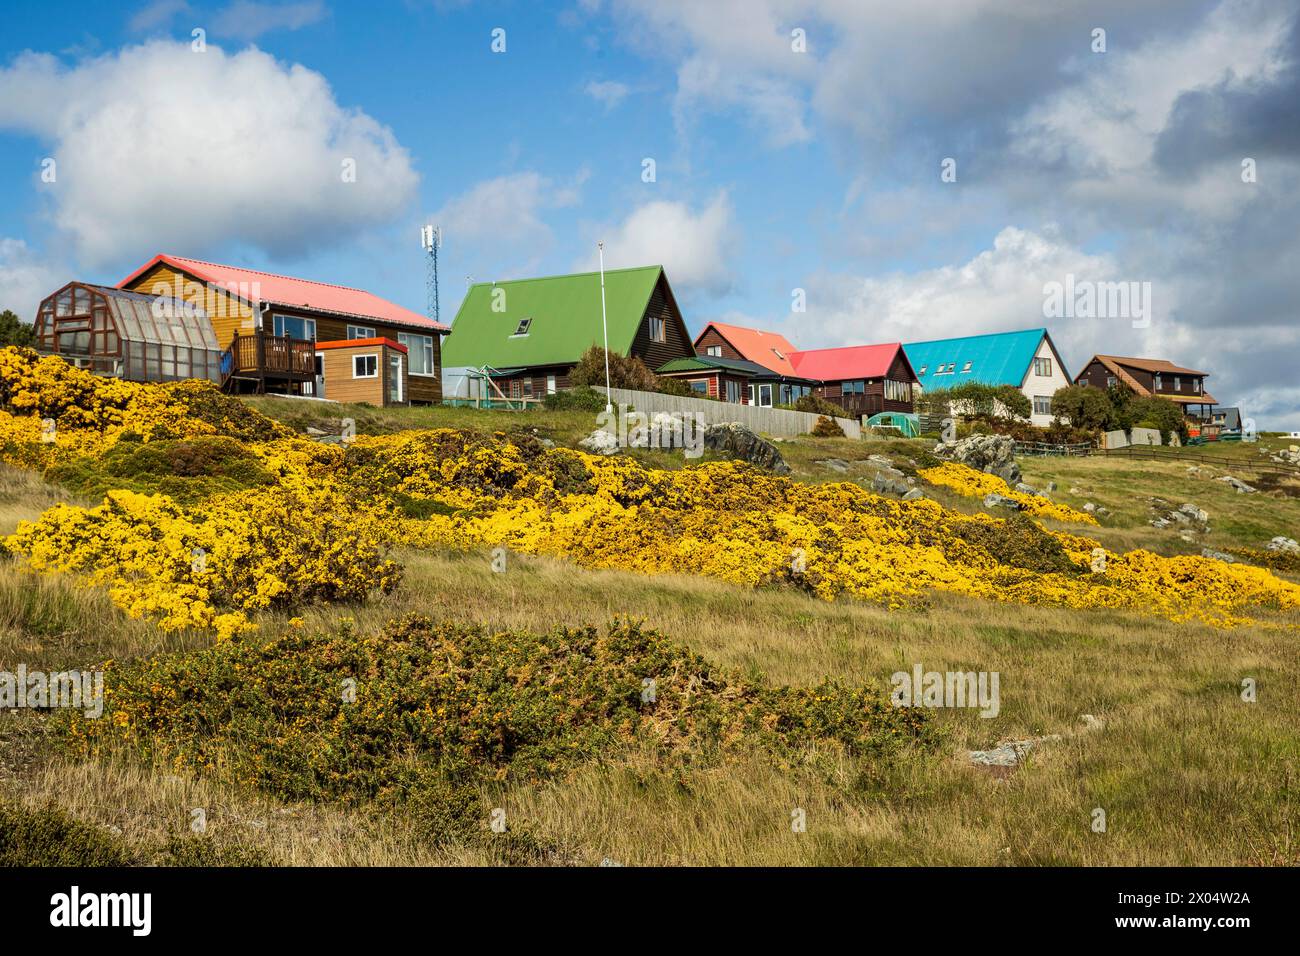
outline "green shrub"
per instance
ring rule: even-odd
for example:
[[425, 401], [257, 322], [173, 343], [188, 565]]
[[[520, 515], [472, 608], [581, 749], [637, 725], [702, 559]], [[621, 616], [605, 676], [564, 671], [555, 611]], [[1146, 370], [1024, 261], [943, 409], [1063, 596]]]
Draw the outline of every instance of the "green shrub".
[[86, 456], [52, 466], [45, 474], [48, 479], [88, 498], [99, 499], [110, 489], [124, 489], [147, 494], [162, 493], [182, 502], [192, 502], [219, 493], [227, 493], [274, 484], [276, 479], [240, 441], [224, 436], [203, 436], [195, 438], [149, 442], [118, 442], [97, 458]]
[[132, 865], [139, 862], [128, 850], [120, 838], [98, 827], [76, 820], [54, 804], [37, 809], [0, 802], [0, 867], [119, 867]]
[[794, 403], [777, 406], [782, 408], [830, 417], [846, 417], [847, 413], [844, 409], [812, 393], [799, 397]]
[[702, 397], [695, 393], [684, 379], [660, 376], [657, 383], [657, 391], [664, 394], [686, 397]]
[[[250, 784], [280, 798], [405, 805], [414, 793], [439, 805], [449, 821], [484, 818], [481, 807], [470, 813], [453, 785], [478, 781], [545, 778], [583, 761], [605, 759], [634, 744], [652, 748], [674, 763], [697, 763], [757, 750], [784, 762], [803, 760], [810, 749], [840, 748], [848, 756], [867, 758], [910, 744], [931, 742], [933, 731], [922, 711], [893, 708], [881, 692], [831, 682], [812, 689], [773, 687], [721, 669], [659, 634], [633, 623], [616, 622], [603, 632], [593, 628], [562, 628], [543, 634], [488, 629], [411, 617], [362, 637], [346, 626], [325, 634], [290, 628], [282, 636], [224, 642], [196, 652], [143, 659], [108, 668], [105, 691], [114, 703], [115, 721], [95, 721], [68, 710], [56, 716], [73, 751], [91, 757], [125, 747], [180, 768], [202, 768], [233, 783]], [[649, 679], [656, 683], [652, 699], [642, 698]]]
[[[638, 356], [627, 356], [611, 351], [608, 357], [609, 383], [611, 387], [653, 392], [657, 390], [658, 378]], [[606, 352], [601, 346], [592, 345], [581, 357], [570, 374], [570, 383], [575, 386], [587, 385], [596, 388], [603, 388], [606, 382]]]
[[825, 416], [820, 416], [817, 420], [810, 434], [815, 437], [844, 437], [844, 432], [842, 428], [835, 419]]
[[544, 399], [544, 408], [554, 411], [587, 411], [596, 412], [603, 411], [607, 403], [605, 393], [584, 385], [564, 390], [560, 390], [546, 395]]

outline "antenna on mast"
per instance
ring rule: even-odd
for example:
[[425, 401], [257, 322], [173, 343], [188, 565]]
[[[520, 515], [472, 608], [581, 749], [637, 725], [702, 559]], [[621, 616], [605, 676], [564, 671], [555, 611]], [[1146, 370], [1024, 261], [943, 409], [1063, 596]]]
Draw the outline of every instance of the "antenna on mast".
[[421, 227], [421, 247], [425, 251], [427, 263], [426, 278], [426, 309], [428, 317], [435, 322], [440, 322], [440, 314], [438, 280], [438, 250], [441, 244], [441, 230], [430, 224]]

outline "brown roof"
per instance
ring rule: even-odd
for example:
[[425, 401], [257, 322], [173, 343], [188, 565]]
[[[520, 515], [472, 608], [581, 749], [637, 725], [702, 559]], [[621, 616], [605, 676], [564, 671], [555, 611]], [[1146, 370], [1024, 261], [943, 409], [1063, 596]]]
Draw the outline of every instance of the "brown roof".
[[1210, 373], [1178, 366], [1166, 360], [1099, 355], [1094, 356], [1105, 364], [1116, 363], [1154, 373], [1162, 373], [1183, 374], [1195, 376], [1205, 376]]

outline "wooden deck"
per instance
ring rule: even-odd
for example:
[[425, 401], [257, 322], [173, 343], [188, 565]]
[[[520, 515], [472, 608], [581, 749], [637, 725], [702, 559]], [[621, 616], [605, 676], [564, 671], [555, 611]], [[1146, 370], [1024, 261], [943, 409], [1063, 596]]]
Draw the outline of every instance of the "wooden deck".
[[221, 357], [221, 373], [223, 385], [228, 391], [252, 391], [258, 393], [282, 389], [293, 391], [294, 384], [314, 383], [316, 378], [315, 343], [311, 340], [275, 335], [256, 330], [252, 333], [236, 334], [231, 344]]

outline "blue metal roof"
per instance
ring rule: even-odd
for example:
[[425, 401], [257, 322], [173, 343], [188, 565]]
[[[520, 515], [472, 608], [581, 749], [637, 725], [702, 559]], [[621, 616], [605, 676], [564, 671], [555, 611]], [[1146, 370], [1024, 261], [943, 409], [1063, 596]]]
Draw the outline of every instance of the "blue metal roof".
[[[1021, 385], [1043, 338], [1047, 331], [1044, 327], [1015, 332], [997, 333], [906, 344], [902, 348], [916, 373], [923, 389], [949, 388], [970, 381], [988, 385]], [[946, 371], [950, 365], [952, 373]]]

